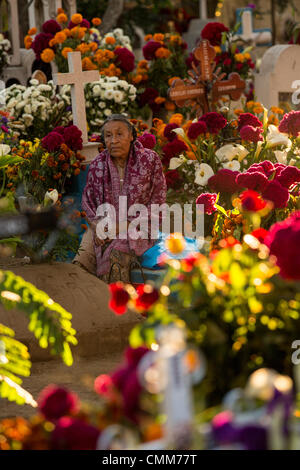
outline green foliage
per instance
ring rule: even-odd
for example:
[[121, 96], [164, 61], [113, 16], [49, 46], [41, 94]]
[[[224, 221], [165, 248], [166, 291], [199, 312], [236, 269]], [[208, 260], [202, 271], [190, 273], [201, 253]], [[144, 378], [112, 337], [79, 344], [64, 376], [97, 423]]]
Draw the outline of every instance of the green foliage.
[[32, 396], [21, 387], [22, 379], [18, 376], [29, 376], [30, 374], [31, 363], [29, 359], [29, 354], [26, 346], [14, 339], [14, 332], [9, 328], [1, 324], [0, 325], [0, 398], [6, 398], [10, 401], [14, 401], [19, 404], [29, 403], [31, 404], [34, 402]]

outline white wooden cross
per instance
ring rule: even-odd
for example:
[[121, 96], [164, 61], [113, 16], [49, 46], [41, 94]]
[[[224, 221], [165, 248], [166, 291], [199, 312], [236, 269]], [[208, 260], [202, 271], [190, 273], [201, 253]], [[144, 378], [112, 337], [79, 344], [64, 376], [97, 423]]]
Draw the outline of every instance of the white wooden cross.
[[199, 8], [200, 18], [206, 20], [208, 18], [207, 13], [207, 0], [199, 0]]
[[239, 33], [234, 37], [239, 37], [245, 41], [250, 41], [256, 45], [265, 45], [272, 42], [272, 35], [270, 29], [264, 28], [266, 29], [254, 30], [253, 27], [253, 13], [251, 8], [242, 12], [241, 17], [241, 33]]
[[99, 80], [99, 70], [82, 71], [81, 52], [77, 51], [68, 53], [68, 59], [69, 73], [58, 73], [53, 75], [53, 80], [56, 85], [62, 85], [67, 84], [71, 85], [71, 96], [73, 120], [74, 124], [81, 130], [82, 134], [83, 144], [88, 143], [87, 127], [84, 88], [84, 84], [88, 82], [93, 82]]

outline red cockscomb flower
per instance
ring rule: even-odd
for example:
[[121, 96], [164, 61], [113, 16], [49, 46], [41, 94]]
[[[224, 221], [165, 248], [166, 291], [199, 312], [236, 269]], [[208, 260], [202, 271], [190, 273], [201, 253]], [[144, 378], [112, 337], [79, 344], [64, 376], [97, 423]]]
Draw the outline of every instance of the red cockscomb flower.
[[268, 178], [276, 171], [276, 166], [274, 166], [272, 162], [268, 160], [266, 160], [256, 164], [252, 164], [248, 169], [247, 172], [253, 172], [257, 171], [261, 172], [266, 175], [267, 179]]
[[206, 125], [209, 133], [215, 134], [219, 133], [219, 131], [225, 127], [227, 123], [227, 121], [222, 114], [215, 112], [211, 112], [204, 114], [199, 120], [199, 122], [205, 122]]
[[128, 73], [133, 71], [135, 67], [135, 57], [133, 53], [128, 49], [124, 47], [119, 47], [114, 50], [114, 53], [117, 58], [116, 61], [118, 66], [123, 70]]
[[66, 144], [70, 149], [74, 151], [81, 150], [82, 148], [83, 141], [82, 140], [82, 133], [80, 129], [78, 129], [78, 127], [74, 125], [67, 126], [69, 127], [64, 128], [64, 132], [63, 136]]
[[169, 165], [170, 159], [174, 157], [187, 150], [188, 150], [188, 148], [186, 144], [182, 141], [177, 138], [170, 142], [169, 142], [165, 145], [164, 145], [162, 149], [164, 156], [162, 160], [163, 164], [167, 166]]
[[155, 147], [156, 143], [156, 139], [154, 135], [147, 132], [144, 132], [139, 138], [138, 136], [138, 141], [142, 144], [144, 148], [152, 149]]
[[78, 399], [76, 395], [70, 392], [64, 388], [54, 385], [50, 385], [43, 389], [38, 399], [38, 405], [40, 411], [48, 421], [55, 421], [63, 416], [75, 411], [77, 408]]
[[270, 181], [262, 193], [263, 198], [270, 201], [274, 204], [274, 208], [285, 208], [287, 205], [290, 196], [288, 190], [277, 181]]
[[166, 137], [170, 142], [177, 138], [177, 136], [175, 132], [173, 132], [173, 129], [177, 129], [179, 127], [178, 124], [174, 123], [170, 123], [168, 124], [167, 124], [164, 130], [164, 137]]
[[217, 199], [217, 194], [213, 193], [202, 193], [197, 197], [196, 202], [197, 205], [200, 204], [204, 205], [204, 213], [208, 215], [211, 215], [217, 210], [214, 205]]
[[49, 152], [58, 151], [62, 143], [64, 143], [64, 139], [62, 135], [56, 132], [52, 131], [42, 139], [42, 147], [46, 149]]
[[31, 47], [35, 53], [37, 59], [40, 59], [41, 54], [44, 49], [48, 48], [50, 40], [53, 38], [52, 34], [42, 32], [35, 36], [35, 38], [33, 42], [32, 43]]
[[247, 190], [240, 194], [240, 198], [242, 203], [242, 209], [245, 211], [253, 212], [257, 212], [261, 210], [266, 207], [266, 202], [261, 198], [260, 194], [255, 191], [251, 190]]
[[300, 131], [300, 111], [290, 111], [290, 112], [284, 115], [278, 127], [279, 131], [285, 133], [290, 134], [295, 137], [297, 137]]
[[275, 255], [277, 259], [277, 264], [280, 269], [280, 274], [283, 278], [287, 279], [300, 280], [300, 212], [299, 210], [283, 221], [276, 223], [270, 228], [268, 236], [265, 239], [265, 244], [269, 247], [271, 255]]
[[201, 33], [202, 40], [203, 39], [207, 39], [213, 46], [217, 46], [221, 44], [222, 37], [222, 33], [224, 32], [228, 32], [229, 30], [225, 25], [219, 22], [209, 22], [203, 29]]
[[62, 417], [57, 423], [55, 428], [51, 436], [51, 441], [50, 445], [52, 450], [96, 450], [97, 441], [100, 435], [100, 429], [88, 424], [81, 419], [68, 417]]
[[237, 175], [236, 180], [237, 185], [241, 188], [245, 188], [257, 191], [263, 191], [266, 187], [268, 184], [268, 180], [264, 173], [257, 171], [253, 171], [255, 172], [249, 172], [241, 173]]
[[261, 128], [264, 126], [263, 125], [259, 119], [257, 117], [250, 113], [242, 113], [239, 115], [238, 124], [238, 130], [240, 131], [242, 127], [246, 126], [247, 125], [251, 126], [255, 128]]
[[287, 166], [281, 170], [280, 174], [276, 177], [276, 181], [277, 181], [283, 186], [287, 188], [288, 188], [292, 185], [300, 182], [300, 171], [297, 167], [291, 166]]
[[262, 141], [263, 139], [261, 128], [256, 128], [250, 125], [246, 125], [241, 128], [240, 132], [240, 136], [242, 140], [250, 142], [257, 143], [258, 141]]
[[151, 40], [145, 44], [142, 50], [143, 50], [143, 54], [145, 59], [147, 60], [151, 60], [155, 59], [155, 54], [156, 50], [163, 46], [162, 45], [161, 43], [156, 41]]
[[221, 169], [207, 181], [210, 188], [217, 192], [225, 192], [231, 194], [237, 192], [240, 188], [236, 182], [236, 178], [240, 173], [237, 171], [233, 171], [229, 169]]
[[204, 121], [200, 121], [191, 124], [188, 130], [187, 135], [189, 138], [189, 139], [193, 140], [197, 138], [202, 134], [204, 134], [208, 131], [206, 123]]
[[121, 315], [125, 313], [127, 309], [127, 304], [130, 298], [128, 292], [124, 289], [123, 284], [122, 282], [118, 282], [109, 285], [109, 289], [111, 294], [111, 298], [109, 303], [109, 307], [118, 315]]
[[47, 34], [50, 34], [54, 36], [57, 32], [61, 31], [61, 27], [58, 22], [52, 19], [51, 19], [47, 21], [42, 25], [42, 31]]
[[147, 104], [154, 103], [155, 97], [156, 99], [159, 95], [159, 93], [156, 89], [149, 87], [139, 96], [139, 105], [142, 107], [146, 105]]
[[177, 189], [178, 187], [181, 183], [181, 178], [179, 173], [176, 169], [174, 170], [170, 170], [165, 173], [166, 185], [167, 183], [167, 188]]

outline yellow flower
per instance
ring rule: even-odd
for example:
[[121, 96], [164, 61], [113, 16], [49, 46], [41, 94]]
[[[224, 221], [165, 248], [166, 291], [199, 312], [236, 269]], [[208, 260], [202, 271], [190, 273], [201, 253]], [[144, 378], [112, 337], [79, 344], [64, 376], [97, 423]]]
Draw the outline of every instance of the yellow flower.
[[240, 62], [244, 62], [245, 58], [243, 54], [241, 53], [237, 53], [239, 54], [235, 54], [235, 56], [234, 56], [237, 61]]
[[73, 23], [77, 25], [81, 23], [83, 19], [82, 15], [77, 13], [75, 14], [71, 17], [72, 24]]
[[251, 59], [251, 55], [249, 53], [245, 53], [244, 56], [246, 60], [247, 60]]
[[221, 47], [219, 46], [214, 46], [215, 51], [217, 54], [221, 53]]
[[44, 49], [41, 55], [42, 62], [43, 61], [47, 63], [51, 62], [54, 59], [55, 55], [53, 50], [49, 48], [45, 48], [47, 49]]
[[166, 249], [172, 253], [172, 254], [176, 254], [180, 253], [184, 250], [186, 243], [182, 234], [178, 232], [169, 235], [166, 240], [165, 245], [166, 243]]

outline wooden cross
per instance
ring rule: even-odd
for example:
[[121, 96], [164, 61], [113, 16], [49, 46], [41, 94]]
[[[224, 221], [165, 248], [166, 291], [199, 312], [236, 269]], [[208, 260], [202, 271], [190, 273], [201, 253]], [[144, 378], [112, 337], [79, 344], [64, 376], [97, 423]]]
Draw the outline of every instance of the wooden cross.
[[172, 85], [168, 93], [170, 98], [178, 107], [189, 106], [196, 109], [196, 113], [198, 117], [203, 113], [207, 113], [210, 110], [209, 99], [213, 106], [224, 95], [229, 95], [232, 100], [238, 100], [245, 88], [245, 82], [240, 77], [238, 73], [234, 72], [229, 75], [227, 80], [222, 80], [226, 73], [220, 73], [220, 69], [215, 70], [216, 64], [214, 60], [216, 53], [214, 48], [207, 40], [203, 40], [193, 51], [195, 58], [201, 63], [197, 66], [192, 62], [192, 70], [188, 71], [189, 78], [184, 80], [178, 79], [173, 81]]
[[81, 52], [68, 52], [68, 59], [69, 73], [61, 73], [53, 74], [53, 80], [56, 85], [62, 85], [67, 84], [71, 85], [71, 96], [73, 120], [74, 124], [81, 130], [82, 134], [83, 144], [88, 142], [86, 114], [84, 88], [84, 84], [88, 82], [93, 82], [99, 80], [99, 71], [95, 70], [89, 71], [82, 71]]

